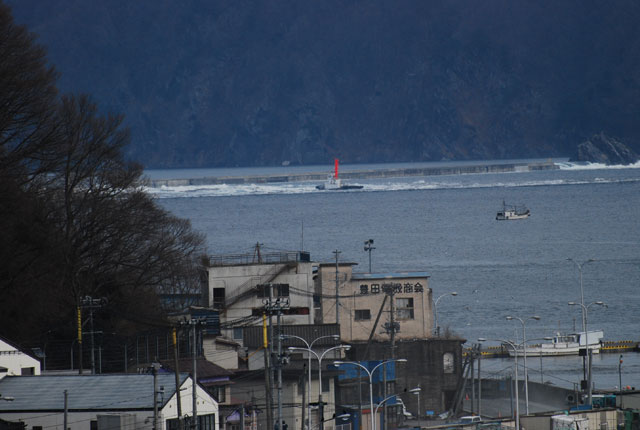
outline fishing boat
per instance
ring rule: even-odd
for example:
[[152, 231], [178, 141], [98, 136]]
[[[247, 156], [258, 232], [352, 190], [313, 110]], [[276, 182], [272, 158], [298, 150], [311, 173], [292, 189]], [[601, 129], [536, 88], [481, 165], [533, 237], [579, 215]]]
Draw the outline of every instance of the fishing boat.
[[[529, 356], [550, 356], [573, 355], [578, 355], [581, 349], [586, 349], [587, 344], [592, 353], [599, 353], [604, 335], [602, 330], [593, 330], [593, 331], [564, 334], [557, 333], [553, 338], [551, 342], [527, 346], [526, 351]], [[522, 356], [524, 351], [519, 347], [517, 355]], [[510, 356], [514, 356], [514, 350], [508, 348]]]
[[530, 210], [524, 206], [507, 205], [503, 199], [503, 206], [502, 210], [498, 211], [496, 216], [496, 220], [513, 220], [524, 219], [530, 216]]
[[339, 165], [339, 160], [335, 158], [334, 163], [334, 173], [328, 175], [327, 179], [324, 184], [318, 185], [315, 187], [319, 190], [346, 190], [361, 189], [364, 187], [361, 185], [351, 185], [342, 183], [338, 175]]

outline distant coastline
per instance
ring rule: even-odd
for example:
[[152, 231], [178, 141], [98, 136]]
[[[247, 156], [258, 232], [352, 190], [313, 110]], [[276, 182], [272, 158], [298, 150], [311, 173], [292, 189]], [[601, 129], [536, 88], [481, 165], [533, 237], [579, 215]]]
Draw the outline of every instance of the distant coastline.
[[[555, 170], [560, 168], [551, 159], [543, 161], [499, 162], [468, 164], [452, 164], [418, 167], [370, 168], [359, 170], [350, 169], [340, 173], [340, 177], [346, 179], [362, 179], [385, 178], [416, 176], [430, 176], [468, 174], [491, 173], [522, 172], [538, 170]], [[250, 184], [281, 183], [311, 181], [321, 181], [326, 178], [327, 172], [276, 173], [272, 174], [226, 176], [208, 176], [197, 178], [147, 178], [145, 185], [153, 188], [183, 186], [229, 184]]]

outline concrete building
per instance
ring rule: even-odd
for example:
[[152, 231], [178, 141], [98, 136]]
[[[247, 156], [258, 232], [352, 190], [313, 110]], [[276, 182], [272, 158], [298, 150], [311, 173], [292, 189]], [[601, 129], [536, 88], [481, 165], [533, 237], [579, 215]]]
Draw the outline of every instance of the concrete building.
[[308, 252], [263, 252], [257, 246], [254, 254], [223, 255], [211, 257], [207, 269], [208, 284], [205, 289], [203, 306], [219, 310], [222, 335], [242, 345], [242, 326], [261, 325], [264, 303], [270, 292], [258, 286], [266, 284], [283, 285], [274, 288], [273, 297], [287, 301], [289, 309], [283, 319], [283, 324], [313, 324], [311, 312], [313, 305], [313, 275], [314, 266]]
[[[185, 374], [179, 374], [179, 390], [176, 391], [175, 373], [160, 373], [155, 377], [151, 374], [130, 374], [43, 376], [9, 376], [0, 381], [0, 391], [4, 397], [13, 400], [0, 402], [0, 419], [11, 422], [22, 422], [30, 429], [62, 429], [66, 428], [71, 430], [133, 428], [138, 429], [173, 430], [178, 429], [178, 399], [176, 392], [180, 395], [182, 415], [193, 417], [192, 378]], [[197, 384], [197, 413], [200, 430], [219, 430], [218, 402], [201, 386]], [[154, 408], [154, 392], [157, 392], [157, 408]]]
[[[433, 327], [432, 294], [428, 284], [429, 275], [425, 272], [413, 272], [361, 274], [353, 272], [354, 263], [323, 263], [318, 266], [315, 288], [316, 298], [315, 323], [340, 323], [340, 338], [345, 342], [366, 342], [373, 333], [373, 340], [389, 340], [390, 327], [395, 326], [395, 339], [425, 339], [431, 337]], [[375, 331], [374, 326], [380, 317]]]

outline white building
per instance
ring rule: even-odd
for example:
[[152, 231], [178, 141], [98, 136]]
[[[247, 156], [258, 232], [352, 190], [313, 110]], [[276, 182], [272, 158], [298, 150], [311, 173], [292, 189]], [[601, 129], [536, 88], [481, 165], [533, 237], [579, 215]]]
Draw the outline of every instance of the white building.
[[[258, 250], [253, 254], [211, 256], [207, 269], [208, 275], [208, 283], [203, 306], [219, 310], [222, 333], [226, 338], [242, 343], [242, 326], [262, 325], [262, 315], [265, 303], [269, 293], [258, 286], [268, 284], [289, 286], [281, 288], [275, 287], [273, 293], [274, 299], [283, 299], [287, 301], [289, 309], [281, 322], [288, 325], [299, 324], [314, 324], [312, 315], [314, 283], [313, 278], [313, 268], [315, 264], [311, 262], [309, 252], [275, 252], [265, 253]], [[224, 350], [215, 346], [214, 350]]]
[[[0, 381], [0, 392], [5, 401], [0, 401], [0, 419], [11, 422], [22, 422], [30, 429], [63, 429], [66, 420], [66, 428], [71, 430], [102, 429], [142, 429], [171, 430], [178, 429], [178, 398], [176, 394], [175, 373], [159, 373], [155, 382], [153, 374], [121, 374], [42, 376], [9, 376]], [[218, 403], [202, 386], [196, 385], [197, 399], [196, 410], [200, 430], [219, 430]], [[179, 374], [179, 389], [182, 416], [193, 417], [192, 378], [185, 374]], [[157, 415], [154, 411], [154, 387], [157, 387]]]
[[0, 338], [0, 379], [6, 376], [33, 375], [40, 375], [41, 371], [41, 364], [39, 360], [28, 354], [4, 339]]

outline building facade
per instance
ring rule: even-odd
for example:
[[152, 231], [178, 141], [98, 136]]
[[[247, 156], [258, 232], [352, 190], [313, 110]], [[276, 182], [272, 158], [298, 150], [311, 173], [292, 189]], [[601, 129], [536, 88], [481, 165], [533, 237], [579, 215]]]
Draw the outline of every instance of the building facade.
[[316, 303], [315, 312], [315, 323], [340, 323], [340, 336], [344, 342], [357, 342], [368, 341], [371, 336], [374, 341], [390, 340], [389, 334], [393, 331], [396, 339], [425, 339], [431, 336], [433, 328], [432, 293], [428, 283], [429, 276], [426, 272], [354, 273], [352, 263], [333, 264], [323, 263], [318, 266], [315, 282]]

